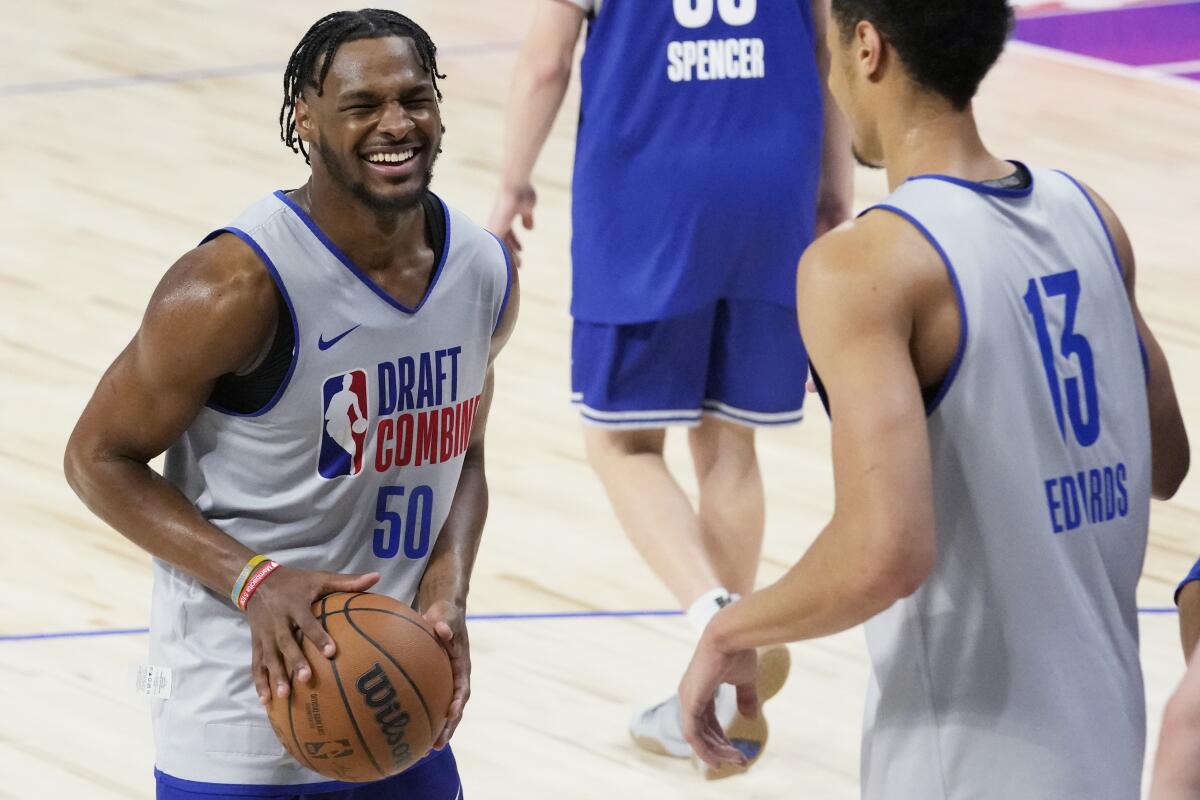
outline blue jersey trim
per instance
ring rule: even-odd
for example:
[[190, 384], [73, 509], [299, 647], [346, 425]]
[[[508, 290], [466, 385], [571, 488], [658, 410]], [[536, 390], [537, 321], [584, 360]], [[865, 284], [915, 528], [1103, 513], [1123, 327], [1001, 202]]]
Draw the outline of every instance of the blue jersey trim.
[[1174, 603], [1178, 605], [1179, 594], [1187, 584], [1195, 581], [1200, 580], [1200, 561], [1199, 559], [1182, 582], [1181, 581], [1174, 593]]
[[347, 255], [330, 240], [305, 211], [281, 190], [277, 190], [274, 195], [289, 207], [327, 249], [333, 255], [357, 278], [383, 300], [393, 307], [407, 314], [414, 314], [419, 311], [432, 294], [446, 262], [451, 245], [451, 222], [448, 209], [442, 200], [434, 195], [443, 211], [446, 229], [445, 241], [440, 259], [424, 295], [418, 304], [411, 308], [397, 301], [382, 289], [351, 261]]
[[1083, 196], [1093, 211], [1108, 241], [1115, 266], [1123, 281], [1125, 277], [1125, 271], [1118, 252], [1114, 238], [1100, 210], [1090, 194], [1074, 177], [1061, 170], [1054, 170], [1073, 184]]
[[966, 188], [980, 194], [1009, 198], [1025, 198], [1032, 194], [1034, 187], [1034, 179], [1032, 171], [1023, 163], [1011, 160], [1010, 163], [1025, 169], [1030, 175], [1030, 183], [1027, 187], [1017, 188], [1003, 188], [942, 174], [924, 174], [910, 177], [905, 181], [930, 180], [937, 180]]
[[225, 415], [236, 417], [253, 418], [265, 415], [279, 402], [288, 386], [297, 366], [301, 339], [297, 314], [283, 280], [273, 262], [257, 242], [243, 230], [231, 226], [216, 230], [205, 237], [201, 244], [206, 243], [226, 232], [236, 236], [250, 247], [261, 260], [280, 293], [290, 313], [294, 334], [294, 342], [290, 364], [283, 380], [273, 396], [263, 407], [252, 412], [237, 412], [210, 401], [206, 403], [206, 407]]
[[301, 794], [320, 793], [354, 790], [392, 780], [401, 779], [403, 775], [440, 757], [451, 751], [448, 747], [441, 750], [434, 750], [400, 774], [376, 781], [358, 782], [324, 781], [311, 783], [278, 785], [266, 784], [230, 784], [195, 781], [179, 778], [163, 772], [155, 766], [154, 775], [156, 782], [174, 788], [197, 794], [225, 797], [269, 797], [276, 798], [282, 795], [292, 796]]
[[942, 259], [953, 287], [961, 318], [959, 341], [955, 355], [934, 397], [928, 404], [926, 410], [927, 416], [932, 415], [936, 410], [948, 392], [961, 366], [967, 345], [969, 325], [966, 307], [959, 279], [950, 259], [941, 245], [928, 229], [912, 215], [898, 207], [886, 204], [878, 204], [866, 210], [864, 214], [875, 209], [889, 211], [906, 220], [922, 234], [934, 248]]
[[489, 233], [497, 242], [504, 256], [506, 265], [506, 284], [500, 307], [492, 332], [493, 336], [503, 320], [510, 294], [513, 281], [513, 265], [508, 249], [497, 236], [489, 231]]
[[[1108, 241], [1115, 266], [1123, 282], [1126, 278], [1125, 268], [1122, 262], [1111, 230], [1098, 206], [1092, 196], [1081, 183], [1065, 171], [1059, 170], [1054, 170], [1073, 184], [1083, 196], [1094, 213]], [[1136, 331], [1143, 364], [1146, 384], [1150, 383], [1150, 368], [1148, 356], [1140, 331]], [[1132, 303], [1130, 309], [1132, 313]]]

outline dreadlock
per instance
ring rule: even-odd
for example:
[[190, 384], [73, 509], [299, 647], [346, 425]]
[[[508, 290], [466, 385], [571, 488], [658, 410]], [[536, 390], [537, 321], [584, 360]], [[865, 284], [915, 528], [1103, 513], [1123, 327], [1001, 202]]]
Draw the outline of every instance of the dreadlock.
[[337, 51], [343, 43], [361, 39], [397, 36], [413, 40], [422, 68], [430, 75], [438, 102], [444, 98], [436, 80], [446, 78], [438, 72], [436, 57], [437, 48], [425, 30], [411, 19], [397, 12], [379, 9], [363, 9], [358, 11], [343, 11], [332, 13], [318, 20], [304, 35], [290, 56], [283, 77], [284, 98], [279, 117], [282, 142], [294, 152], [300, 152], [309, 163], [309, 155], [305, 144], [296, 134], [295, 107], [305, 88], [312, 88], [321, 97], [324, 82]]

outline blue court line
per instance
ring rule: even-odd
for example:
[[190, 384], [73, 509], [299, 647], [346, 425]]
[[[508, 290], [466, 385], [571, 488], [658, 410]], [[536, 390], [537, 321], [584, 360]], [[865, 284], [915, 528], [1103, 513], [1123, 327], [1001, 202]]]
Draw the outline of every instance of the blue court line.
[[[604, 610], [557, 612], [468, 614], [467, 621], [542, 620], [589, 618], [637, 618], [670, 617], [682, 616], [684, 612], [680, 610], [662, 609], [664, 610]], [[125, 635], [144, 635], [150, 631], [147, 627], [127, 628], [0, 635], [0, 643], [6, 642]]]
[[[30, 95], [40, 95], [125, 88], [142, 85], [162, 85], [224, 78], [243, 77], [267, 74], [281, 74], [285, 66], [284, 62], [262, 62], [246, 64], [154, 73], [140, 73], [94, 78], [46, 81], [0, 85], [0, 97]], [[439, 49], [439, 57], [446, 58], [509, 52], [518, 49], [521, 43], [517, 41], [496, 41], [470, 45], [449, 46]]]
[[[468, 621], [506, 621], [614, 618], [655, 618], [676, 617], [684, 615], [683, 610], [662, 609], [652, 610], [602, 610], [558, 612], [468, 614]], [[24, 641], [127, 635], [144, 635], [150, 631], [147, 627], [135, 628], [126, 628], [0, 635], [0, 643]], [[1160, 615], [1177, 613], [1176, 607], [1148, 607], [1139, 609], [1139, 613]]]

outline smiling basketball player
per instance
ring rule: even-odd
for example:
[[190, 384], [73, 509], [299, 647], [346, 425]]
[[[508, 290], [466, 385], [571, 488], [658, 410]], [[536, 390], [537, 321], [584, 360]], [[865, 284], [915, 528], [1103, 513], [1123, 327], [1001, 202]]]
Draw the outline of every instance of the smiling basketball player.
[[[311, 159], [311, 177], [297, 190], [270, 194], [180, 259], [161, 280], [136, 336], [103, 378], [69, 442], [65, 468], [71, 485], [98, 515], [155, 557], [150, 657], [173, 674], [172, 695], [154, 705], [158, 798], [289, 797], [450, 799], [462, 794], [457, 769], [447, 744], [468, 698], [470, 662], [465, 623], [466, 592], [488, 506], [482, 439], [492, 392], [492, 361], [511, 333], [517, 312], [515, 277], [497, 240], [428, 191], [442, 139], [436, 48], [422, 28], [394, 11], [367, 10], [326, 15], [305, 34], [287, 65], [281, 125], [284, 142]], [[416, 604], [434, 625], [451, 655], [456, 689], [438, 750], [400, 776], [359, 788], [328, 782], [283, 753], [260, 705], [312, 676], [295, 639], [302, 634], [332, 657], [336, 647], [309, 611], [310, 602], [327, 593], [370, 589]], [[166, 450], [165, 480], [146, 462]]]

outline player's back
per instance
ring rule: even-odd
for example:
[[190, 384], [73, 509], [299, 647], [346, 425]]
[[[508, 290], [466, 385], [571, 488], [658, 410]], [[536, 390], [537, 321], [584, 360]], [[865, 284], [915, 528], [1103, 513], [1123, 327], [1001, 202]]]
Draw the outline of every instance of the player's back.
[[951, 371], [930, 406], [929, 428], [939, 553], [934, 571], [918, 591], [867, 623], [873, 670], [862, 765], [865, 798], [1076, 798], [1130, 800], [1138, 796], [1145, 737], [1144, 698], [1138, 655], [1136, 588], [1145, 552], [1150, 496], [1150, 443], [1144, 364], [1116, 250], [1095, 207], [1079, 185], [1061, 173], [1035, 170], [1027, 189], [1003, 189], [933, 176], [909, 180], [881, 206], [912, 221], [945, 259], [959, 299], [963, 333]]
[[824, 117], [810, 0], [677, 1], [605, 0], [590, 17], [581, 71], [582, 95], [573, 180], [573, 259], [576, 267], [572, 309], [576, 318], [615, 323], [638, 322], [691, 312], [721, 298], [742, 298], [794, 305], [794, 267], [813, 234]]

